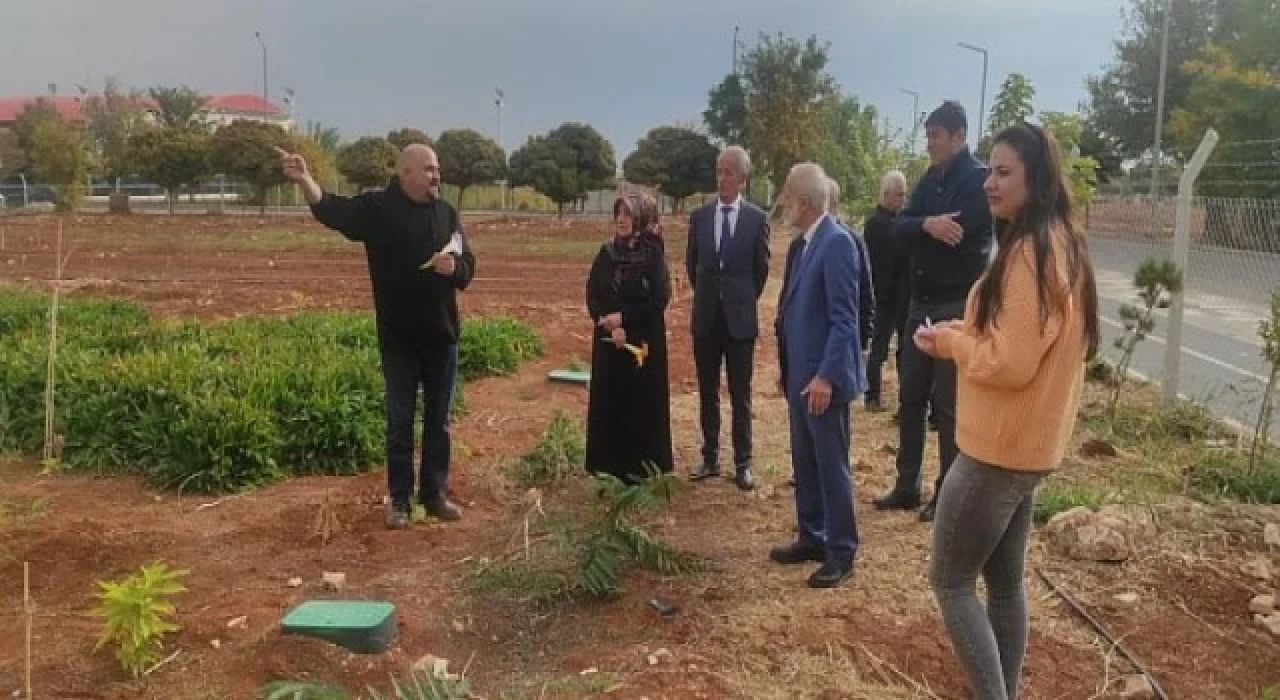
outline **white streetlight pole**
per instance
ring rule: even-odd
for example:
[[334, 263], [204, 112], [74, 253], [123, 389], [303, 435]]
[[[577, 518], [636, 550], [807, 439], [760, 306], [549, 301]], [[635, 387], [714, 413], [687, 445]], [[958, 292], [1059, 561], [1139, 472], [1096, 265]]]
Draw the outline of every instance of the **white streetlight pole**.
[[982, 54], [983, 58], [983, 64], [979, 114], [978, 119], [977, 142], [980, 142], [983, 137], [986, 119], [985, 108], [985, 97], [987, 89], [987, 79], [989, 54], [986, 48], [963, 42], [958, 42], [959, 47]]

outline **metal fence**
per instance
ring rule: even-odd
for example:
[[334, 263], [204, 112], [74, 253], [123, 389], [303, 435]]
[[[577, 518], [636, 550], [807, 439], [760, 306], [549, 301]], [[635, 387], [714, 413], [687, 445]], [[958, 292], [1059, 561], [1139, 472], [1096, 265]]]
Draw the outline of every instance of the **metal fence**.
[[[1188, 290], [1260, 305], [1269, 303], [1271, 292], [1280, 282], [1280, 200], [1197, 197], [1191, 200], [1189, 223], [1190, 244], [1188, 261], [1184, 274]], [[1115, 266], [1135, 270], [1144, 259], [1151, 257], [1171, 258], [1174, 238], [1175, 198], [1163, 198], [1154, 206], [1149, 196], [1098, 197], [1088, 206], [1085, 221], [1096, 256]]]
[[[247, 183], [223, 179], [213, 179], [179, 191], [173, 205], [173, 212], [183, 214], [225, 213], [230, 214], [305, 214], [305, 203], [299, 189], [291, 184], [268, 188], [265, 204], [258, 200], [258, 194]], [[468, 188], [459, 203], [459, 188], [447, 184], [442, 186], [443, 197], [465, 212], [508, 212], [516, 214], [559, 214], [562, 210], [553, 201], [528, 187], [506, 188], [499, 185], [479, 185]], [[80, 200], [76, 211], [84, 213], [106, 213], [109, 209], [112, 194], [128, 195], [128, 211], [140, 213], [167, 213], [170, 207], [167, 189], [155, 185], [143, 183], [94, 184], [79, 187]], [[55, 209], [71, 188], [40, 183], [8, 181], [0, 184], [0, 212], [45, 211]], [[613, 189], [590, 191], [579, 201], [566, 204], [563, 208], [564, 215], [609, 216], [620, 188], [633, 186], [624, 183]], [[696, 195], [679, 202], [650, 190], [664, 214], [683, 213], [714, 198], [714, 194]], [[333, 189], [337, 194], [352, 195], [359, 191], [355, 186], [343, 185]]]

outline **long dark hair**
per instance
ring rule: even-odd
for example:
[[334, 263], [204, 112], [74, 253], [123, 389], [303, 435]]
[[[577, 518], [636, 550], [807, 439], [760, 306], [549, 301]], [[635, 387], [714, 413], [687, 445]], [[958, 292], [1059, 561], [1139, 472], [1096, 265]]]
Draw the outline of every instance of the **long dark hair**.
[[[1083, 314], [1086, 360], [1096, 355], [1100, 339], [1097, 289], [1086, 240], [1072, 223], [1072, 200], [1061, 165], [1060, 149], [1052, 134], [1035, 125], [1023, 124], [1004, 129], [996, 137], [992, 145], [1004, 144], [1016, 153], [1025, 170], [1027, 195], [1024, 205], [1013, 220], [998, 219], [995, 223], [998, 251], [991, 268], [978, 284], [975, 326], [984, 331], [994, 324], [1003, 304], [1003, 281], [1021, 243], [1025, 240], [1033, 247], [1039, 306], [1042, 326], [1054, 310], [1065, 307], [1068, 296], [1078, 290]], [[1066, 232], [1065, 245], [1069, 274], [1065, 290], [1050, 281], [1049, 271], [1054, 263], [1053, 230], [1061, 226]]]

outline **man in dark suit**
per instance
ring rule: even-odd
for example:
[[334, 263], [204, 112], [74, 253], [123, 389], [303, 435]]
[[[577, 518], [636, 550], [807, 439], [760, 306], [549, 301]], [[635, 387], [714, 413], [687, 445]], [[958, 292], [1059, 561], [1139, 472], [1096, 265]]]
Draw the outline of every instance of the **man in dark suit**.
[[788, 403], [798, 531], [795, 542], [771, 549], [770, 558], [779, 564], [822, 563], [807, 581], [814, 588], [835, 588], [851, 577], [858, 543], [849, 460], [850, 434], [849, 403], [865, 389], [858, 324], [859, 278], [867, 272], [852, 236], [827, 214], [830, 187], [823, 169], [814, 163], [805, 163], [793, 167], [780, 199], [787, 224], [802, 232], [802, 246], [794, 255], [779, 313], [780, 340], [785, 349], [786, 371], [782, 384]]
[[732, 435], [737, 486], [744, 491], [753, 489], [751, 389], [754, 348], [758, 333], [758, 301], [767, 280], [769, 260], [769, 228], [766, 214], [741, 197], [750, 171], [750, 159], [744, 149], [733, 145], [721, 153], [716, 162], [717, 200], [691, 213], [686, 259], [688, 279], [694, 290], [692, 330], [700, 399], [700, 419], [703, 438], [703, 461], [690, 477], [696, 482], [719, 475], [720, 402], [719, 401], [721, 363], [726, 366], [732, 409]]
[[955, 438], [956, 376], [954, 362], [929, 357], [910, 341], [919, 326], [962, 318], [969, 291], [987, 268], [992, 244], [992, 221], [984, 188], [988, 170], [967, 148], [967, 118], [961, 104], [948, 100], [930, 114], [925, 123], [930, 167], [915, 188], [908, 204], [896, 221], [896, 232], [911, 254], [909, 280], [910, 298], [899, 372], [900, 396], [900, 442], [897, 460], [897, 481], [893, 490], [874, 503], [881, 510], [913, 510], [921, 504], [923, 451], [926, 432], [926, 405], [931, 405], [937, 416], [940, 462], [933, 497], [920, 514], [921, 521], [932, 522], [942, 482], [957, 453]]

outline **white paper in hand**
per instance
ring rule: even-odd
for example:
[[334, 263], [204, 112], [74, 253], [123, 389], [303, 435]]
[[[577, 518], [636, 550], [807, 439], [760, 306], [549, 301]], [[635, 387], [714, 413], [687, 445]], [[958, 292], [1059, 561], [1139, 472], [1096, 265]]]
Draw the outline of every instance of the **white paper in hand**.
[[[437, 255], [449, 254], [459, 256], [463, 253], [463, 248], [462, 239], [460, 233], [455, 231], [452, 235], [450, 240], [442, 250]], [[436, 258], [434, 255], [433, 258], [422, 265], [420, 269], [429, 269], [434, 266]]]

